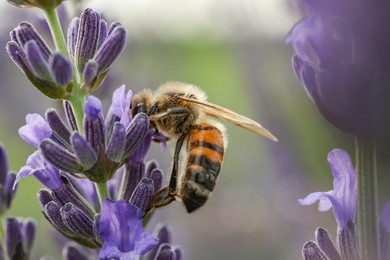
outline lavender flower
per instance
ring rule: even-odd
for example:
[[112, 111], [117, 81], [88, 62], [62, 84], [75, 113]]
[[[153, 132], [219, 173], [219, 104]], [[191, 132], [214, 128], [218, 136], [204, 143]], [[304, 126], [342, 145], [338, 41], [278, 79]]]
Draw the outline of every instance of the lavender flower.
[[384, 128], [389, 123], [389, 104], [390, 90], [388, 86], [390, 82], [390, 68], [389, 64], [390, 54], [388, 47], [390, 43], [390, 28], [384, 25], [389, 24], [390, 20], [389, 12], [390, 7], [386, 1], [343, 1], [332, 0], [328, 1], [307, 0], [302, 2], [308, 7], [308, 15], [294, 26], [286, 41], [293, 45], [296, 53], [293, 57], [293, 67], [297, 77], [303, 84], [309, 96], [314, 102], [324, 117], [339, 129], [355, 135], [376, 134], [377, 132], [388, 133], [388, 128]]
[[73, 260], [75, 259], [82, 260], [97, 259], [98, 255], [94, 251], [90, 250], [88, 250], [72, 242], [70, 242], [65, 245], [62, 252], [63, 258], [65, 260]]
[[[5, 241], [6, 251], [6, 255], [10, 259], [29, 259], [31, 251], [35, 238], [35, 222], [30, 219], [21, 220], [14, 218], [7, 218], [6, 222]], [[1, 258], [4, 259], [4, 255], [0, 255]]]
[[155, 228], [153, 232], [153, 235], [158, 238], [159, 242], [144, 258], [148, 260], [152, 260], [156, 259], [163, 260], [167, 260], [171, 259], [180, 260], [182, 259], [182, 251], [180, 247], [176, 246], [172, 246], [172, 231], [170, 227], [166, 225], [159, 223]]
[[72, 90], [73, 86], [71, 82], [73, 75], [72, 66], [68, 58], [58, 52], [52, 52], [45, 41], [30, 23], [22, 22], [10, 33], [11, 41], [7, 43], [7, 51], [10, 57], [14, 62], [24, 73], [34, 86], [45, 95], [54, 99], [64, 99], [69, 95]]
[[[80, 18], [74, 18], [69, 27], [67, 40], [69, 54], [72, 62], [62, 54], [57, 51], [53, 53], [44, 40], [31, 24], [23, 22], [10, 33], [11, 37], [11, 41], [7, 43], [7, 50], [10, 57], [37, 89], [47, 96], [54, 99], [67, 99], [75, 87], [81, 86], [87, 92], [91, 92], [97, 89], [103, 81], [112, 65], [124, 49], [126, 41], [126, 31], [118, 22], [112, 23], [108, 29], [107, 24], [101, 17], [101, 14], [91, 9], [87, 9], [82, 13]], [[81, 79], [72, 74], [76, 70]], [[81, 82], [72, 81], [74, 79]]]
[[353, 221], [356, 213], [356, 200], [357, 196], [356, 185], [356, 172], [352, 165], [351, 158], [345, 151], [338, 149], [333, 149], [328, 155], [328, 159], [334, 178], [333, 185], [334, 189], [327, 192], [313, 192], [303, 199], [299, 200], [301, 205], [310, 205], [319, 200], [319, 211], [326, 211], [333, 207], [334, 214], [336, 218], [338, 225], [342, 228], [346, 227], [348, 221]]
[[67, 38], [68, 49], [75, 67], [83, 78], [83, 88], [90, 92], [99, 87], [107, 74], [109, 69], [124, 49], [126, 41], [126, 32], [119, 22], [112, 23], [108, 29], [107, 22], [101, 18], [101, 14], [89, 8], [82, 12], [80, 18], [74, 18], [69, 26]]
[[301, 205], [310, 205], [319, 200], [319, 210], [324, 211], [328, 210], [332, 207], [338, 226], [337, 238], [339, 250], [334, 245], [331, 240], [327, 231], [322, 228], [318, 228], [316, 232], [316, 242], [307, 242], [304, 246], [303, 251], [303, 259], [311, 260], [328, 259], [341, 259], [346, 260], [359, 258], [359, 249], [358, 236], [354, 220], [356, 212], [356, 202], [357, 198], [356, 185], [356, 172], [352, 165], [351, 158], [345, 151], [338, 149], [334, 149], [328, 155], [328, 159], [334, 178], [333, 184], [334, 189], [327, 192], [313, 192], [303, 199], [299, 200]]
[[[85, 107], [84, 132], [83, 136], [75, 130], [73, 132], [63, 123], [58, 114], [54, 109], [49, 109], [46, 114], [46, 121], [38, 115], [29, 115], [25, 118], [27, 124], [20, 129], [19, 133], [24, 140], [38, 148], [45, 159], [51, 164], [65, 172], [73, 174], [76, 176], [84, 175], [94, 182], [105, 182], [110, 179], [116, 171], [122, 166], [141, 143], [145, 136], [150, 133], [148, 117], [142, 113], [138, 114], [131, 120], [129, 113], [125, 113], [128, 109], [129, 101], [127, 106], [115, 105], [123, 101], [122, 96], [114, 95], [112, 106], [115, 107], [119, 106], [124, 109], [124, 113], [112, 112], [110, 112], [106, 123], [104, 121], [101, 104], [99, 100], [92, 96], [88, 96]], [[71, 129], [77, 128], [74, 122], [74, 117], [70, 106], [66, 106], [68, 120], [71, 125]], [[123, 96], [129, 98], [129, 95], [124, 93], [125, 86], [118, 89]]]
[[99, 258], [109, 258], [134, 259], [139, 255], [143, 255], [157, 244], [158, 240], [144, 231], [142, 227], [142, 211], [130, 203], [123, 200], [121, 200], [114, 202], [106, 199], [103, 203], [99, 227], [99, 232], [104, 241], [103, 247], [99, 254]]
[[16, 192], [17, 185], [14, 186], [16, 175], [12, 172], [11, 172], [9, 168], [7, 155], [4, 147], [0, 144], [0, 215], [2, 215], [10, 208], [11, 204]]

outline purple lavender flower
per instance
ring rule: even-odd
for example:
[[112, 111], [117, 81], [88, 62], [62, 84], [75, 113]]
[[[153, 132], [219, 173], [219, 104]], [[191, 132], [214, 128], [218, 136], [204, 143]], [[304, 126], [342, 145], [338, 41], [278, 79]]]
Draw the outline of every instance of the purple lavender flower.
[[325, 259], [340, 260], [350, 260], [359, 259], [359, 252], [358, 237], [357, 230], [355, 224], [351, 221], [349, 221], [344, 229], [339, 228], [337, 234], [337, 246], [335, 246], [330, 237], [327, 230], [321, 227], [317, 228], [315, 233], [316, 241], [310, 241], [305, 243], [302, 250], [302, 255], [304, 260], [321, 260]]
[[124, 49], [126, 41], [126, 30], [117, 22], [112, 23], [109, 29], [105, 20], [101, 18], [101, 14], [89, 8], [82, 12], [80, 18], [74, 18], [69, 26], [67, 38], [68, 49], [75, 66], [83, 78], [83, 88], [90, 92], [98, 88], [106, 76], [109, 69]]
[[114, 202], [108, 199], [106, 199], [103, 203], [100, 219], [99, 232], [104, 242], [103, 246], [99, 254], [100, 258], [136, 259], [136, 256], [143, 255], [155, 246], [159, 241], [144, 231], [142, 225], [142, 211], [130, 203], [123, 200], [121, 200]]
[[333, 184], [334, 188], [333, 190], [326, 192], [313, 192], [303, 199], [299, 200], [301, 205], [310, 205], [319, 200], [319, 211], [328, 211], [332, 206], [338, 225], [342, 228], [344, 228], [349, 220], [353, 221], [355, 216], [356, 210], [357, 191], [356, 190], [356, 171], [353, 166], [349, 155], [344, 151], [340, 149], [333, 149], [328, 155], [328, 159], [334, 178]]
[[97, 250], [89, 250], [82, 247], [72, 242], [70, 242], [65, 245], [62, 252], [63, 258], [65, 260], [75, 260], [73, 259], [82, 260], [97, 259], [98, 257], [97, 253], [95, 251]]
[[2, 215], [10, 208], [11, 204], [16, 192], [16, 183], [14, 187], [16, 176], [13, 172], [11, 172], [9, 168], [7, 155], [4, 147], [0, 144], [0, 215]]
[[73, 75], [72, 65], [68, 58], [67, 58], [58, 52], [52, 52], [45, 41], [30, 23], [22, 22], [10, 33], [11, 41], [7, 43], [7, 51], [10, 57], [23, 72], [33, 85], [45, 95], [54, 99], [65, 99], [70, 93], [73, 87], [71, 83]]
[[9, 3], [17, 6], [21, 8], [37, 7], [43, 9], [53, 9], [55, 8], [63, 2], [63, 0], [53, 0], [49, 1], [45, 0], [7, 0]]
[[[5, 239], [6, 255], [10, 259], [29, 259], [31, 251], [35, 238], [35, 232], [36, 226], [34, 221], [30, 219], [20, 220], [16, 218], [7, 218], [6, 223]], [[4, 257], [3, 255], [0, 257]]]
[[343, 131], [356, 135], [373, 134], [379, 132], [388, 133], [388, 128], [389, 116], [390, 76], [390, 53], [388, 47], [390, 43], [390, 28], [384, 25], [389, 24], [390, 20], [389, 12], [390, 8], [387, 1], [343, 1], [332, 0], [324, 1], [307, 0], [302, 2], [308, 7], [308, 15], [294, 26], [286, 41], [293, 45], [296, 53], [293, 57], [293, 67], [297, 77], [303, 84], [309, 96], [314, 102], [324, 117], [334, 125]]
[[147, 253], [144, 258], [148, 260], [152, 260], [156, 259], [163, 260], [167, 260], [171, 259], [180, 260], [182, 259], [182, 251], [180, 247], [178, 246], [172, 246], [172, 231], [170, 227], [166, 225], [159, 223], [155, 228], [153, 232], [153, 235], [158, 238], [159, 242], [157, 246], [155, 246], [152, 250]]
[[[40, 116], [35, 114], [27, 116], [26, 120], [27, 124], [18, 131], [23, 139], [36, 147], [38, 146], [44, 158], [51, 164], [65, 172], [71, 173], [79, 177], [81, 173], [91, 180], [97, 182], [105, 182], [110, 179], [113, 175], [129, 158], [143, 141], [146, 135], [151, 132], [148, 117], [142, 113], [137, 114], [132, 120], [128, 112], [129, 107], [115, 104], [123, 102], [123, 96], [130, 98], [131, 92], [125, 94], [125, 87], [123, 86], [119, 89], [122, 94], [114, 96], [112, 106], [122, 108], [123, 112], [119, 114], [120, 109], [112, 109], [106, 121], [104, 121], [101, 104], [100, 100], [92, 96], [88, 96], [85, 108], [84, 131], [84, 135], [74, 130], [73, 132], [67, 127], [54, 109], [49, 109], [46, 114], [46, 121]], [[70, 107], [66, 105], [68, 120], [71, 124], [71, 129], [76, 128], [74, 121], [74, 117]], [[20, 175], [20, 177], [25, 177], [28, 175]], [[130, 101], [126, 104], [130, 106]], [[149, 138], [146, 142], [150, 142]]]
[[[31, 24], [23, 22], [10, 33], [11, 37], [11, 41], [7, 43], [7, 50], [9, 55], [16, 65], [20, 68], [35, 87], [48, 97], [55, 99], [67, 99], [75, 86], [73, 79], [78, 80], [77, 85], [81, 85], [85, 91], [91, 92], [97, 89], [103, 81], [112, 65], [122, 52], [125, 46], [126, 40], [126, 31], [118, 22], [112, 23], [108, 29], [107, 24], [101, 17], [101, 14], [91, 9], [85, 9], [79, 18], [74, 18], [68, 29], [67, 43], [71, 61], [66, 57], [58, 52], [52, 52], [44, 40]], [[73, 75], [73, 66], [80, 76], [80, 77]]]
[[356, 189], [356, 172], [352, 164], [350, 156], [344, 151], [339, 149], [335, 149], [328, 153], [328, 159], [334, 178], [333, 184], [334, 189], [327, 192], [313, 192], [303, 199], [299, 200], [301, 205], [310, 205], [319, 200], [319, 210], [324, 211], [328, 210], [332, 207], [338, 226], [337, 238], [339, 250], [334, 246], [326, 230], [322, 228], [318, 228], [316, 232], [316, 238], [317, 242], [308, 242], [304, 245], [303, 252], [303, 259], [311, 260], [328, 259], [359, 259], [359, 253], [358, 236], [354, 220], [356, 209], [357, 192]]

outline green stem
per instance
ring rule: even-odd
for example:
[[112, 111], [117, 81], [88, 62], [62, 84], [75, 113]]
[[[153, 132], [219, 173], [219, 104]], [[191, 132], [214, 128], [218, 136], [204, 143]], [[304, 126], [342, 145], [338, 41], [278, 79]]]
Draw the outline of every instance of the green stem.
[[375, 141], [371, 138], [364, 138], [356, 137], [355, 145], [356, 151], [357, 177], [358, 200], [357, 205], [357, 225], [359, 234], [360, 254], [360, 260], [380, 260], [380, 250], [379, 246], [380, 242], [379, 237], [379, 228], [378, 223], [379, 219], [378, 214], [377, 171], [376, 152]]
[[99, 196], [99, 198], [101, 203], [103, 202], [105, 198], [110, 198], [107, 187], [107, 184], [105, 183], [95, 183]]
[[[67, 98], [71, 104], [73, 109], [78, 127], [80, 132], [82, 132], [83, 126], [83, 121], [84, 113], [83, 109], [85, 102], [86, 93], [79, 87], [80, 76], [77, 70], [73, 69], [74, 74], [72, 91], [69, 97]], [[48, 10], [42, 10], [47, 20], [52, 36], [56, 49], [60, 51], [64, 55], [69, 58], [69, 55], [67, 47], [65, 38], [61, 27], [56, 9], [52, 9]]]
[[64, 55], [69, 58], [69, 55], [65, 39], [59, 20], [56, 9], [51, 9], [49, 10], [43, 10], [43, 14], [44, 13], [48, 23], [56, 49], [57, 49]]

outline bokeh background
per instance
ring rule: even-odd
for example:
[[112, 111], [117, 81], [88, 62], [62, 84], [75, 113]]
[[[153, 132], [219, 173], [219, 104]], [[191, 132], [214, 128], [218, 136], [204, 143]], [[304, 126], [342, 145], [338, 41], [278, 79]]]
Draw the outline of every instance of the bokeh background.
[[[145, 88], [155, 89], [159, 84], [169, 81], [182, 81], [201, 86], [207, 93], [211, 102], [224, 106], [258, 121], [280, 139], [275, 143], [232, 125], [226, 124], [230, 138], [223, 167], [218, 184], [211, 198], [205, 206], [193, 214], [187, 214], [181, 203], [174, 203], [158, 211], [148, 228], [150, 232], [159, 221], [170, 225], [174, 233], [173, 242], [181, 246], [185, 253], [184, 259], [301, 259], [301, 247], [305, 241], [314, 240], [314, 231], [317, 226], [324, 226], [335, 237], [336, 224], [331, 212], [319, 213], [316, 206], [306, 207], [298, 205], [298, 200], [311, 192], [329, 190], [332, 186], [332, 176], [326, 158], [329, 151], [336, 147], [345, 149], [353, 156], [353, 139], [334, 128], [323, 119], [294, 76], [291, 66], [292, 48], [284, 43], [286, 35], [294, 24], [303, 15], [295, 0], [166, 0], [96, 1], [67, 1], [62, 9], [65, 32], [70, 16], [79, 15], [83, 7], [92, 7], [102, 12], [108, 22], [119, 20], [128, 29], [128, 39], [125, 51], [113, 67], [104, 85], [94, 94], [103, 99], [106, 109], [110, 100], [113, 89], [123, 84], [135, 92]], [[16, 130], [24, 124], [25, 115], [29, 113], [44, 113], [47, 108], [54, 107], [61, 109], [61, 103], [47, 99], [34, 88], [8, 57], [5, 48], [10, 30], [23, 20], [31, 21], [51, 43], [48, 32], [40, 12], [32, 9], [21, 10], [1, 1], [0, 6], [0, 42], [0, 79], [0, 142], [5, 145], [9, 156], [11, 168], [17, 172], [34, 149], [19, 138]], [[45, 255], [61, 260], [61, 245], [55, 238], [55, 233], [43, 217], [35, 195], [42, 186], [31, 177], [21, 181], [12, 209], [6, 215], [33, 217], [37, 221], [38, 231], [33, 260]], [[150, 157], [158, 160], [165, 171], [169, 172], [172, 148], [167, 154], [161, 154], [160, 147], [154, 147]]]

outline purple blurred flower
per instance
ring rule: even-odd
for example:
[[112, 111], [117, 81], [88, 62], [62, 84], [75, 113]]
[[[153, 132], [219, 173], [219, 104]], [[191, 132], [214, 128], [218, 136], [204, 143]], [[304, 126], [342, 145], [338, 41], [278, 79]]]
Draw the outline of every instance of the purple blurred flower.
[[319, 210], [324, 211], [328, 210], [332, 207], [338, 226], [337, 238], [338, 244], [338, 249], [334, 246], [327, 231], [321, 227], [316, 230], [316, 242], [309, 242], [305, 243], [302, 253], [305, 260], [334, 259], [359, 259], [359, 253], [358, 236], [354, 220], [356, 212], [357, 194], [356, 172], [352, 164], [350, 156], [344, 151], [340, 149], [335, 149], [328, 153], [328, 159], [334, 178], [333, 184], [334, 189], [327, 192], [313, 192], [303, 199], [299, 199], [300, 205], [310, 205], [319, 200]]
[[166, 225], [160, 223], [154, 228], [153, 234], [160, 242], [150, 251], [145, 255], [145, 259], [152, 260], [156, 259], [161, 260], [167, 260], [171, 259], [180, 260], [182, 259], [182, 249], [178, 246], [172, 246], [172, 231], [170, 227]]
[[104, 242], [103, 246], [99, 254], [99, 258], [102, 258], [136, 259], [139, 255], [143, 255], [154, 247], [159, 241], [144, 231], [142, 225], [142, 211], [130, 203], [123, 200], [113, 202], [106, 198], [103, 204], [100, 219], [99, 232]]
[[0, 144], [0, 215], [4, 215], [5, 211], [9, 209], [11, 205], [11, 203], [16, 193], [16, 187], [17, 185], [15, 179], [16, 179], [16, 175], [12, 172], [11, 172], [9, 168], [8, 159], [5, 148]]
[[[30, 259], [30, 255], [33, 245], [35, 239], [36, 227], [35, 222], [30, 219], [20, 220], [16, 218], [7, 218], [6, 222], [5, 241], [6, 256], [8, 256], [8, 259]], [[1, 258], [4, 259], [4, 255], [0, 255]]]
[[344, 151], [340, 149], [335, 149], [328, 153], [328, 160], [334, 177], [333, 186], [333, 190], [326, 192], [313, 192], [303, 199], [299, 199], [300, 205], [310, 205], [319, 200], [319, 211], [326, 211], [333, 207], [334, 214], [338, 224], [342, 228], [344, 228], [349, 220], [353, 221], [355, 216], [356, 210], [357, 193], [356, 172], [352, 164], [350, 156]]
[[304, 86], [309, 96], [315, 103], [324, 117], [339, 129], [355, 135], [373, 134], [382, 131], [388, 133], [383, 127], [389, 125], [390, 76], [390, 52], [388, 47], [390, 43], [390, 28], [386, 25], [390, 23], [390, 6], [386, 0], [373, 1], [356, 1], [348, 0], [344, 1], [332, 0], [327, 1], [307, 0], [301, 0], [308, 8], [308, 15], [294, 26], [286, 41], [293, 45], [296, 53], [293, 58], [293, 67], [297, 76]]

